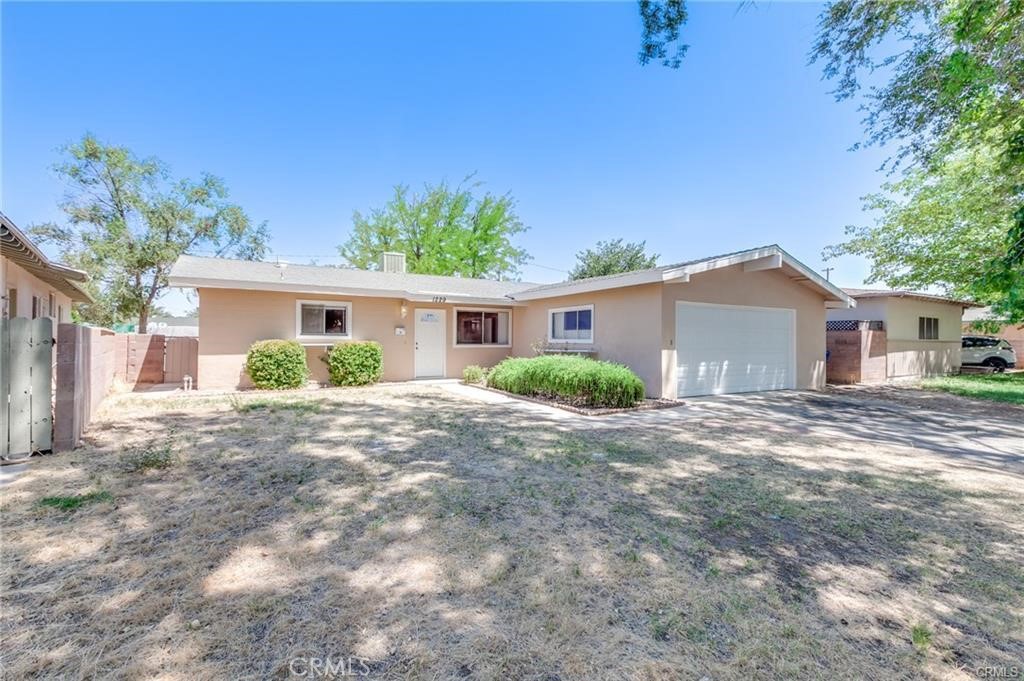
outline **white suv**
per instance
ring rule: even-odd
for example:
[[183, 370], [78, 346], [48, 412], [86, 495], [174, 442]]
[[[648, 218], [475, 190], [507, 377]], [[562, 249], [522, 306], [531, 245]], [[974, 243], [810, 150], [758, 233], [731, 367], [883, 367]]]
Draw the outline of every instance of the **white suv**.
[[963, 365], [979, 365], [991, 367], [996, 371], [1001, 372], [1008, 368], [1014, 368], [1016, 364], [1016, 357], [1014, 349], [1008, 341], [988, 336], [963, 336], [962, 341], [961, 361]]

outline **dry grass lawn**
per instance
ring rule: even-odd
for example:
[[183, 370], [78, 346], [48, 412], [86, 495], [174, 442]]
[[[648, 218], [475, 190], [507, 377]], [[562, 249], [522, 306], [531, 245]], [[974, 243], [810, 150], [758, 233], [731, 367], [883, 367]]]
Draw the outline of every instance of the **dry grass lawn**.
[[598, 429], [544, 422], [507, 406], [470, 402], [437, 387], [409, 385], [291, 395], [149, 399], [128, 395], [108, 404], [87, 448], [42, 460], [2, 492], [4, 678], [286, 679], [307, 670], [292, 659], [364, 657], [369, 677], [387, 679], [538, 679], [976, 678], [977, 668], [1021, 666], [1024, 655], [1024, 489], [1020, 471], [982, 466], [896, 445], [828, 442], [763, 428], [702, 419], [669, 427]]

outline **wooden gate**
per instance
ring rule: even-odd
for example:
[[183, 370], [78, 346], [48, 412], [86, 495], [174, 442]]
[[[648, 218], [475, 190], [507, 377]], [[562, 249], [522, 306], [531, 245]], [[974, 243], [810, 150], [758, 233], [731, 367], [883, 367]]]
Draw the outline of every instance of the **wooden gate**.
[[0, 320], [0, 417], [0, 459], [14, 459], [52, 448], [52, 387], [53, 327], [51, 318], [44, 317], [35, 319], [17, 318]]
[[186, 375], [190, 377], [195, 388], [198, 370], [198, 339], [191, 337], [167, 337], [164, 361], [164, 372], [163, 383], [181, 383]]

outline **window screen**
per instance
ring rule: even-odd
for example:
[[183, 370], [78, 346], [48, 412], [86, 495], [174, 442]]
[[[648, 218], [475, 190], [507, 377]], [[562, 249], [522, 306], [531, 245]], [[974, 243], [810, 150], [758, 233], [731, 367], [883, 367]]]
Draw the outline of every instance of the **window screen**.
[[310, 304], [302, 303], [301, 308], [301, 335], [348, 335], [348, 328], [347, 307], [336, 307], [320, 304]]
[[551, 338], [555, 340], [588, 341], [592, 339], [592, 315], [592, 310], [588, 308], [551, 312]]
[[938, 318], [926, 317], [919, 317], [919, 339], [926, 340], [937, 340], [939, 336], [938, 333]]
[[507, 345], [509, 341], [509, 313], [502, 311], [476, 311], [460, 310], [456, 312], [457, 336], [457, 345]]

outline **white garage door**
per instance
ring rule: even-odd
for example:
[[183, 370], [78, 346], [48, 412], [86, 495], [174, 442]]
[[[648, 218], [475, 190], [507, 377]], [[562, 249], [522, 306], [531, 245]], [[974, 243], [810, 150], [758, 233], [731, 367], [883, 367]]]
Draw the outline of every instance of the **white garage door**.
[[676, 332], [678, 397], [794, 388], [795, 384], [795, 311], [791, 309], [711, 305], [677, 302], [676, 307]]

